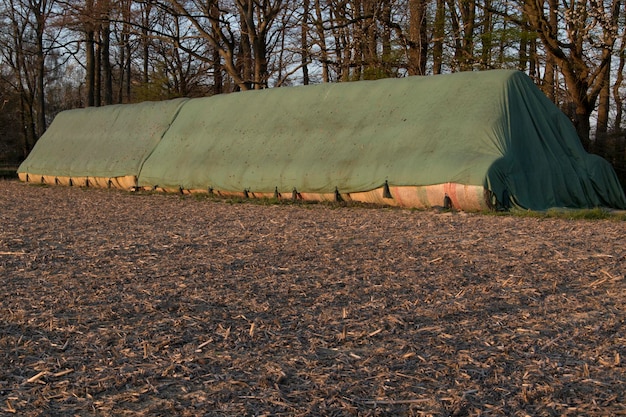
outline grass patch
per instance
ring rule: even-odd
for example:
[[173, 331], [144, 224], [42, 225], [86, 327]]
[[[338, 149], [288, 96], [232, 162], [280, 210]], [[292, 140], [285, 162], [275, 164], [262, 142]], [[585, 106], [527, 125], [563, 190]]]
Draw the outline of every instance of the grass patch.
[[600, 220], [607, 220], [626, 221], [626, 212], [620, 211], [616, 211], [601, 207], [586, 209], [576, 209], [554, 208], [544, 211], [520, 210], [512, 210], [507, 213], [498, 212], [497, 215], [506, 215], [506, 214], [519, 217], [542, 218], [553, 218], [571, 220], [587, 220], [591, 221]]

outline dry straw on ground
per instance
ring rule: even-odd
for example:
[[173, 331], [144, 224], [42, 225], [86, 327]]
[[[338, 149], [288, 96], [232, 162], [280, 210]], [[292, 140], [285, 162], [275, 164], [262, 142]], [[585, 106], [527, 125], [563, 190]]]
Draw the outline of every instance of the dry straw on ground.
[[13, 181], [0, 181], [0, 414], [27, 416], [137, 416], [160, 415], [201, 416], [320, 416], [384, 415], [487, 416], [626, 415], [625, 377], [626, 222], [561, 220], [359, 207], [334, 208], [322, 205], [274, 205], [240, 204], [171, 195], [143, 195], [115, 191], [26, 185]]

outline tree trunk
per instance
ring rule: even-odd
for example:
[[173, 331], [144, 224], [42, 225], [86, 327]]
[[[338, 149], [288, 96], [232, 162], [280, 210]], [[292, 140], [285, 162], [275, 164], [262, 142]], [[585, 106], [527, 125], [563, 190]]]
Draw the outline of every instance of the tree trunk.
[[443, 63], [443, 47], [445, 35], [445, 0], [436, 0], [436, 11], [433, 32], [433, 74], [441, 74]]
[[378, 6], [375, 1], [369, 0], [362, 0], [363, 13], [361, 17], [363, 24], [361, 34], [365, 36], [362, 40], [363, 49], [364, 67], [365, 72], [363, 78], [370, 79], [376, 79], [384, 77], [383, 66], [378, 54], [378, 46], [379, 34], [377, 22], [375, 18]]
[[89, 107], [95, 106], [95, 62], [94, 33], [93, 29], [89, 28], [88, 27], [86, 35], [86, 44], [85, 48], [86, 58], [86, 83], [87, 105]]
[[131, 93], [132, 95], [132, 51], [130, 42], [128, 42], [126, 46], [126, 56], [127, 56], [125, 65], [126, 77], [125, 81], [126, 85], [126, 96], [128, 101], [132, 100]]
[[622, 127], [623, 113], [623, 102], [622, 97], [620, 91], [622, 84], [624, 80], [624, 70], [626, 63], [626, 58], [624, 55], [624, 47], [625, 49], [624, 41], [626, 37], [626, 33], [625, 31], [622, 40], [622, 46], [620, 52], [620, 57], [619, 64], [618, 68], [616, 72], [616, 78], [615, 82], [613, 86], [613, 96], [615, 103], [615, 108], [616, 112], [615, 117], [613, 128], [613, 132], [617, 133], [621, 131]]
[[[126, 75], [126, 66], [131, 64], [126, 60], [130, 61], [130, 56], [126, 56], [127, 46], [130, 41], [130, 0], [123, 0], [120, 5], [121, 9], [122, 23], [118, 53], [119, 57], [119, 69], [117, 91], [117, 103], [120, 104], [124, 102]], [[128, 100], [129, 96], [126, 97]]]
[[350, 47], [348, 47], [349, 43], [349, 34], [346, 33], [349, 29], [343, 28], [340, 33], [340, 37], [341, 41], [337, 45], [337, 58], [341, 57], [340, 61], [341, 65], [341, 81], [347, 82], [351, 79], [353, 75], [350, 70], [353, 64], [353, 54]]
[[220, 47], [219, 40], [221, 37], [219, 32], [221, 28], [219, 23], [220, 19], [219, 1], [216, 0], [209, 3], [208, 10], [210, 16], [212, 20], [211, 31], [212, 36], [215, 41], [215, 44], [212, 48], [213, 87], [212, 94], [223, 94], [223, 75], [222, 58], [219, 51]]
[[492, 59], [493, 29], [493, 19], [491, 9], [491, 0], [484, 0], [484, 14], [480, 36], [482, 45], [480, 68], [484, 70], [492, 68]]
[[102, 67], [104, 82], [104, 104], [107, 105], [113, 104], [113, 78], [110, 57], [110, 23], [107, 16], [104, 20], [102, 31]]
[[221, 60], [221, 56], [217, 48], [213, 48], [213, 94], [223, 94], [223, 77]]
[[450, 11], [450, 24], [454, 45], [454, 61], [457, 67], [452, 70], [463, 70], [464, 65], [463, 63], [465, 58], [464, 58], [461, 28], [461, 24], [459, 14], [458, 16], [456, 5], [454, 0], [447, 0], [448, 4], [448, 8]]
[[24, 160], [28, 155], [32, 149], [33, 145], [29, 139], [29, 133], [27, 129], [28, 123], [26, 115], [26, 108], [25, 97], [20, 93], [20, 112], [19, 110], [21, 124], [22, 136], [21, 146], [22, 154]]
[[318, 42], [320, 50], [320, 58], [322, 69], [322, 81], [327, 84], [330, 80], [329, 71], [329, 59], [326, 41], [326, 37], [327, 35], [323, 23], [323, 18], [321, 9], [320, 0], [315, 0], [315, 26], [318, 38]]
[[254, 89], [258, 90], [261, 89], [267, 88], [268, 84], [267, 75], [267, 60], [265, 44], [262, 39], [256, 37], [254, 44]]
[[474, 46], [474, 35], [476, 24], [476, 0], [462, 0], [460, 7], [463, 24], [463, 41], [461, 65], [461, 70], [466, 71], [472, 70], [473, 64], [475, 60]]
[[[545, 59], [545, 64], [544, 75], [540, 86], [542, 90], [547, 97], [557, 105], [558, 101], [556, 93], [557, 83], [557, 64], [552, 54], [548, 54]], [[558, 14], [557, 16], [558, 8], [558, 0], [548, 0], [549, 10], [549, 27], [548, 32], [550, 37], [554, 38], [557, 36]]]
[[[527, 72], [529, 61], [529, 37], [530, 35], [527, 29], [525, 19], [523, 21], [520, 31], [519, 63], [517, 69], [523, 72]], [[504, 36], [502, 36], [500, 42], [500, 62], [505, 53], [506, 44], [505, 43]], [[505, 22], [506, 25], [506, 19]]]
[[429, 0], [409, 0], [409, 37], [410, 41], [408, 54], [409, 58], [408, 71], [409, 75], [426, 75], [426, 68], [428, 48], [427, 29], [427, 4]]
[[95, 41], [95, 48], [94, 75], [95, 79], [94, 84], [94, 102], [96, 107], [101, 106], [102, 102], [101, 93], [102, 95], [102, 46], [100, 42], [100, 30], [94, 31]]
[[[626, 31], [623, 30], [620, 40], [620, 46], [618, 50], [619, 60], [618, 68], [616, 72], [616, 79], [613, 88], [613, 98], [615, 102], [616, 113], [612, 131], [614, 132], [621, 132], [623, 116], [623, 103], [622, 96], [620, 92], [624, 78], [624, 70], [626, 63], [626, 58], [625, 54], [626, 50]], [[623, 152], [619, 154], [619, 146], [626, 145], [626, 141], [623, 134], [616, 140], [617, 154], [622, 163], [626, 158]]]
[[303, 80], [303, 85], [309, 85], [310, 81], [309, 76], [309, 71], [308, 67], [309, 61], [308, 29], [309, 25], [308, 16], [309, 16], [310, 0], [303, 0], [302, 7], [301, 35], [301, 56]]
[[539, 59], [540, 61], [539, 55], [537, 52], [538, 39], [534, 36], [532, 36], [529, 41], [529, 67], [528, 74], [533, 78], [538, 78], [538, 74], [540, 66]]
[[45, 88], [45, 80], [46, 70], [45, 66], [44, 35], [44, 30], [46, 23], [45, 16], [47, 4], [45, 0], [38, 4], [39, 8], [33, 6], [33, 11], [36, 16], [36, 37], [37, 35], [36, 56], [37, 67], [36, 74], [36, 80], [35, 99], [36, 107], [35, 111], [36, 117], [35, 129], [36, 139], [42, 136], [46, 129], [46, 111]]
[[385, 22], [383, 28], [381, 35], [382, 53], [382, 64], [384, 76], [389, 77], [393, 76], [393, 68], [395, 64], [392, 53], [391, 29], [387, 23], [387, 22], [391, 22], [392, 16], [391, 2], [384, 2], [382, 9], [382, 21]]
[[252, 0], [240, 0], [236, 2], [240, 5], [240, 24], [242, 29], [241, 38], [239, 46], [239, 50], [237, 66], [245, 85], [243, 89], [248, 90], [252, 88], [253, 73], [252, 54], [252, 47], [250, 41], [248, 23], [248, 19], [252, 19]]
[[141, 39], [142, 49], [142, 55], [143, 69], [142, 76], [144, 85], [148, 84], [150, 80], [149, 72], [150, 56], [150, 40], [149, 35], [150, 21], [150, 17], [152, 8], [152, 4], [150, 0], [142, 3], [142, 27], [141, 31], [142, 35]]
[[610, 64], [605, 67], [603, 74], [601, 76], [604, 81], [599, 95], [598, 102], [596, 132], [596, 142], [601, 150], [604, 146], [603, 142], [606, 138], [606, 134], [608, 131], [609, 116], [610, 108], [610, 93], [611, 89], [610, 80]]
[[366, 23], [363, 14], [363, 9], [362, 0], [353, 0], [348, 4], [351, 4], [350, 10], [352, 12], [348, 20], [354, 22], [351, 26], [353, 31], [347, 28], [342, 32], [346, 35], [344, 45], [353, 45], [350, 58], [345, 61], [348, 62], [351, 69], [349, 80], [361, 80], [366, 63], [367, 47]]

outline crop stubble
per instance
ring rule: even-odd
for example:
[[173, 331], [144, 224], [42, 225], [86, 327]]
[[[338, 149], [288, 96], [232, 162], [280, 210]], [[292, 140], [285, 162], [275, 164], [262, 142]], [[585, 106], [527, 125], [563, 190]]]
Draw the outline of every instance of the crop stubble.
[[626, 415], [625, 336], [626, 265], [625, 222], [546, 219], [377, 208], [288, 205], [232, 204], [222, 200], [63, 187], [41, 187], [0, 180], [0, 278], [0, 413], [30, 416], [104, 415], [135, 416], [162, 415], [199, 416], [273, 415], [305, 416], [460, 415]]

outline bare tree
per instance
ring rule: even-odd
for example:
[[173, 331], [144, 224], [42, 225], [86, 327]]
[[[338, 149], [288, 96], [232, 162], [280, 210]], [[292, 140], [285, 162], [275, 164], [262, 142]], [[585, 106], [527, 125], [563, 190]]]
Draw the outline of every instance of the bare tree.
[[215, 54], [220, 54], [219, 68], [227, 73], [239, 90], [267, 87], [270, 76], [268, 66], [269, 59], [268, 52], [277, 17], [287, 3], [283, 0], [266, 0], [262, 1], [244, 0], [234, 0], [230, 3], [211, 0], [207, 2], [196, 0], [186, 2], [182, 0], [164, 0], [158, 5], [170, 14], [182, 17], [196, 30], [194, 36], [205, 40], [215, 53], [211, 55], [204, 55], [188, 51], [196, 58], [211, 65], [215, 60]]
[[[564, 1], [562, 10], [554, 10], [558, 3], [550, 1], [547, 8], [543, 0], [526, 0], [521, 6], [528, 20], [528, 24], [538, 35], [547, 53], [558, 66], [563, 75], [574, 111], [572, 117], [579, 136], [585, 148], [589, 150], [591, 146], [590, 133], [590, 118], [606, 80], [606, 71], [610, 66], [612, 53], [618, 30], [617, 24], [621, 7], [620, 0], [604, 3], [597, 0], [585, 0]], [[554, 19], [555, 14], [559, 19]]]
[[24, 155], [28, 153], [36, 141], [43, 133], [47, 126], [47, 119], [46, 82], [48, 73], [47, 62], [57, 37], [57, 29], [51, 25], [51, 20], [56, 11], [54, 0], [4, 0], [2, 17], [4, 21], [4, 28], [0, 46], [2, 50], [3, 61], [10, 69], [10, 74], [3, 74], [11, 78], [5, 78], [13, 87], [18, 94], [20, 102], [19, 107], [22, 121], [23, 143], [23, 149]]

